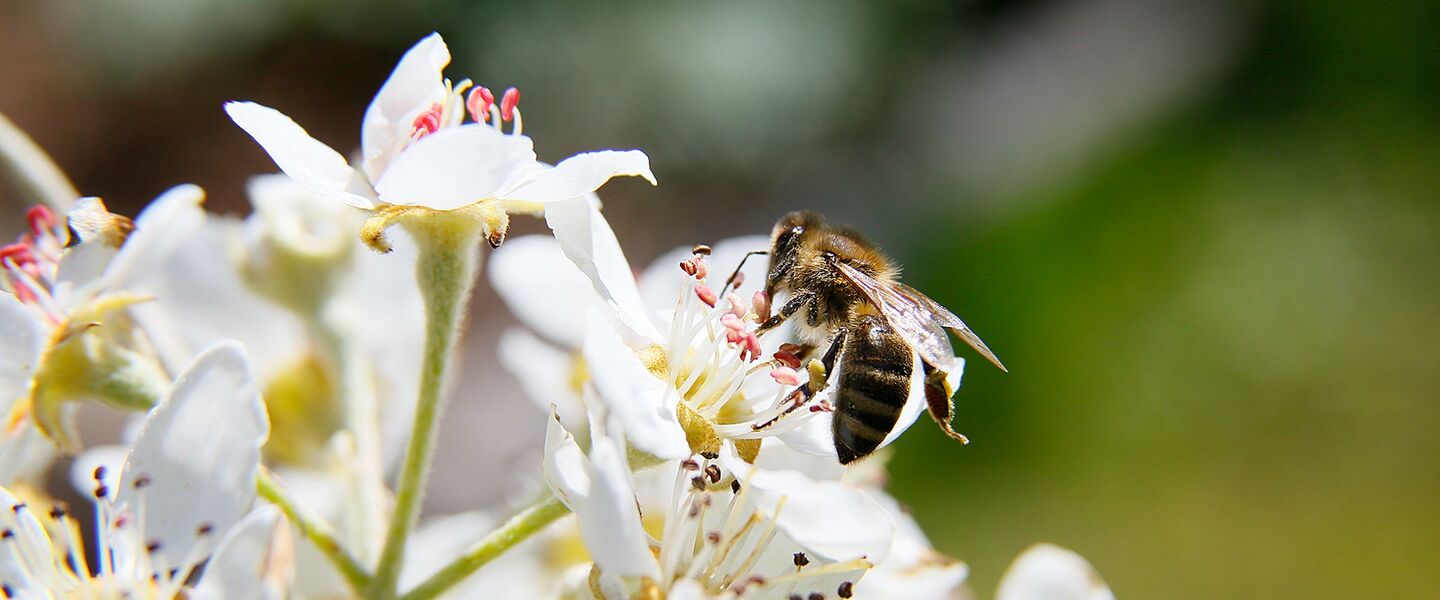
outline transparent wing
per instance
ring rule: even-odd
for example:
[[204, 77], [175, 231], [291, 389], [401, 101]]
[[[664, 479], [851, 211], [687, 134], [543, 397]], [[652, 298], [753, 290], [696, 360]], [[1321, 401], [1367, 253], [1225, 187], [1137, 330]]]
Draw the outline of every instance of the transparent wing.
[[930, 365], [945, 370], [954, 362], [954, 352], [945, 329], [951, 329], [970, 346], [1003, 371], [1008, 371], [994, 354], [958, 316], [912, 287], [898, 283], [886, 283], [876, 279], [847, 264], [836, 262], [836, 266], [879, 310], [895, 330], [911, 344]]

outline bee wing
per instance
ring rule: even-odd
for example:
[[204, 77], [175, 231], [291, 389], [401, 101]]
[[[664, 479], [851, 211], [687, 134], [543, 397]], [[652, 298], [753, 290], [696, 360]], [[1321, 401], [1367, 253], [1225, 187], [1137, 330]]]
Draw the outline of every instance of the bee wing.
[[942, 327], [952, 330], [964, 341], [998, 368], [1005, 372], [1009, 372], [991, 350], [984, 343], [961, 319], [946, 308], [912, 287], [901, 283], [894, 284], [900, 294], [920, 304], [936, 317]]
[[837, 262], [838, 270], [857, 287], [878, 309], [896, 331], [910, 343], [927, 363], [942, 370], [950, 370], [955, 359], [954, 352], [945, 329], [952, 329], [969, 345], [1003, 371], [1008, 371], [973, 331], [960, 319], [947, 309], [913, 288], [904, 284], [882, 282], [849, 265]]

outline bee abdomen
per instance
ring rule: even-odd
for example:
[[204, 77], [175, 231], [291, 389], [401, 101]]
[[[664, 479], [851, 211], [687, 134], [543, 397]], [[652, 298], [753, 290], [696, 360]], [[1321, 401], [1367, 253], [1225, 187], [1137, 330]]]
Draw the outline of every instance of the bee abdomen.
[[832, 428], [838, 457], [846, 465], [875, 451], [894, 427], [909, 393], [912, 370], [912, 356], [908, 347], [879, 317], [864, 316], [856, 319], [850, 330], [857, 332], [846, 337], [835, 400], [835, 411]]

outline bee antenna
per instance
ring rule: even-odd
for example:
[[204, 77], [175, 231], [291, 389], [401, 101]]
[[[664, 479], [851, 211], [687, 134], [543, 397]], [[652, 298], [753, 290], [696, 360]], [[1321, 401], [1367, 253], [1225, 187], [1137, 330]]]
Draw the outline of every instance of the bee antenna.
[[730, 276], [726, 280], [724, 285], [718, 296], [723, 297], [737, 277], [749, 257], [756, 255], [769, 255], [769, 250], [758, 250], [756, 251], [751, 251], [744, 255]]

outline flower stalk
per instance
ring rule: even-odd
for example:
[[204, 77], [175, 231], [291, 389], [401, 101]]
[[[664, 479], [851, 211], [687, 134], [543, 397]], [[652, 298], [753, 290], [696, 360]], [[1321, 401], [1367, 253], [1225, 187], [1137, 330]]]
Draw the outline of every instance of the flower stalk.
[[403, 221], [419, 248], [416, 276], [426, 308], [425, 347], [415, 416], [398, 486], [395, 509], [368, 597], [385, 600], [395, 598], [406, 543], [417, 521], [426, 483], [432, 464], [438, 424], [441, 413], [442, 391], [466, 304], [477, 274], [479, 242], [487, 224], [464, 211], [432, 211], [422, 217]]
[[402, 596], [400, 600], [428, 600], [436, 597], [468, 577], [489, 562], [570, 512], [568, 508], [553, 494], [547, 494], [545, 498], [517, 514], [477, 543], [473, 548]]
[[371, 578], [357, 559], [348, 553], [327, 526], [301, 512], [299, 506], [287, 496], [281, 486], [266, 469], [261, 469], [257, 476], [257, 494], [277, 506], [289, 521], [299, 529], [302, 535], [314, 545], [339, 571], [354, 592], [358, 593], [368, 587]]

